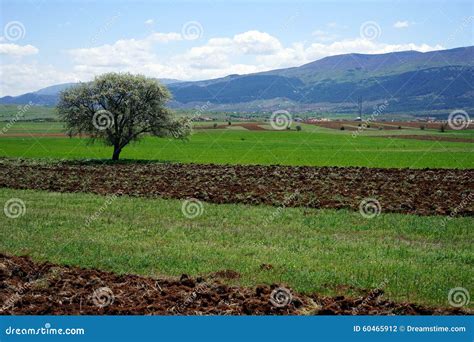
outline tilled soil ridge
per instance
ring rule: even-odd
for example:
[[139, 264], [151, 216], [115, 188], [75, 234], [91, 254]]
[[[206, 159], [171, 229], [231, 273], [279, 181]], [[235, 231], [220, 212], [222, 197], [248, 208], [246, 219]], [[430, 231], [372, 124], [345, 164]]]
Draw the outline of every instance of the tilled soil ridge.
[[42, 315], [301, 315], [365, 315], [369, 314], [388, 315], [460, 315], [468, 312], [453, 308], [430, 308], [408, 303], [394, 303], [383, 298], [383, 291], [375, 289], [358, 298], [350, 298], [342, 296], [330, 297], [315, 295], [301, 295], [275, 284], [270, 286], [262, 285], [252, 288], [227, 285], [214, 278], [206, 279], [201, 277], [195, 278], [184, 275], [179, 279], [158, 279], [133, 275], [120, 275], [97, 270], [35, 262], [27, 257], [19, 257], [0, 254], [0, 314], [7, 315], [15, 314]]
[[[344, 208], [356, 210], [378, 210], [382, 212], [391, 212], [426, 215], [472, 216], [474, 212], [474, 170], [420, 169], [392, 169], [349, 167], [312, 167], [193, 164], [163, 163], [132, 163], [115, 164], [77, 163], [71, 162], [50, 164], [0, 159], [0, 187], [20, 189], [32, 189], [62, 192], [89, 192], [104, 195], [108, 194], [185, 199], [192, 198], [213, 203], [229, 203], [262, 204], [290, 207], [302, 206], [316, 208]], [[369, 208], [361, 208], [368, 203]]]

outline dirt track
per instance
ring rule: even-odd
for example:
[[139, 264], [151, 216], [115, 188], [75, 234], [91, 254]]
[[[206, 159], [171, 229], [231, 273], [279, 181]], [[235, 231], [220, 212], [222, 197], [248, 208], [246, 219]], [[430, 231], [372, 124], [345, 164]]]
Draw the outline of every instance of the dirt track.
[[90, 192], [104, 195], [120, 193], [132, 196], [175, 198], [181, 199], [194, 198], [213, 203], [231, 203], [262, 204], [291, 207], [301, 206], [317, 208], [349, 208], [358, 211], [363, 200], [378, 200], [382, 212], [394, 212], [424, 215], [453, 215], [472, 216], [474, 212], [474, 170], [416, 169], [394, 169], [323, 167], [315, 167], [216, 165], [143, 163], [125, 164], [83, 164], [70, 162], [61, 164], [34, 164], [30, 161], [15, 161], [0, 159], [0, 187], [23, 189], [34, 189], [61, 192]]
[[356, 298], [338, 297], [326, 297], [315, 295], [305, 296], [283, 289], [277, 285], [261, 285], [253, 288], [229, 286], [214, 278], [193, 278], [183, 275], [178, 279], [157, 279], [132, 275], [119, 275], [97, 270], [33, 262], [29, 257], [16, 257], [0, 254], [0, 314], [55, 315], [179, 315], [294, 315], [301, 314], [324, 315], [346, 314], [359, 315], [371, 314], [388, 315], [431, 315], [435, 314], [450, 315], [467, 314], [467, 312], [452, 308], [434, 309], [407, 303], [394, 303], [383, 298], [383, 291], [375, 289]]

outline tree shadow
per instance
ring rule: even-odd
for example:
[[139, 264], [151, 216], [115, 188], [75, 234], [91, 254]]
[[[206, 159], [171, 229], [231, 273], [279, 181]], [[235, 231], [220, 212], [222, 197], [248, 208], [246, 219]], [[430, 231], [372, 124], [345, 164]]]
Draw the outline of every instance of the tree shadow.
[[76, 165], [117, 165], [138, 164], [142, 165], [151, 164], [166, 164], [181, 163], [177, 160], [167, 160], [155, 159], [151, 160], [141, 159], [126, 159], [126, 158], [114, 161], [114, 160], [104, 158], [90, 159], [70, 159], [48, 158], [24, 158], [4, 157], [0, 157], [0, 162], [9, 163], [18, 163], [39, 164], [37, 165], [46, 164]]
[[122, 159], [118, 160], [104, 159], [73, 159], [69, 160], [61, 160], [61, 164], [70, 165], [106, 165], [139, 164], [167, 164], [178, 163], [178, 160], [164, 160], [156, 159], [152, 160], [142, 159]]

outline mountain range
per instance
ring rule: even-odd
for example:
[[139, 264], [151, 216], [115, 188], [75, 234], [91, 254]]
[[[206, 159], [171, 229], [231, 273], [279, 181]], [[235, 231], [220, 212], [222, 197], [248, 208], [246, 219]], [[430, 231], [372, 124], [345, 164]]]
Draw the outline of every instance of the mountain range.
[[[169, 88], [174, 97], [169, 106], [176, 108], [196, 108], [205, 104], [206, 110], [215, 111], [259, 112], [280, 109], [304, 111], [355, 112], [358, 100], [371, 107], [380, 103], [389, 103], [385, 107], [386, 112], [406, 112], [428, 114], [446, 113], [450, 110], [457, 109], [472, 110], [474, 106], [474, 46], [428, 52], [407, 51], [382, 54], [347, 54], [327, 57], [301, 66], [243, 75], [236, 74], [210, 80], [186, 82], [170, 79], [158, 79]], [[48, 106], [56, 104], [59, 92], [74, 83], [67, 83], [49, 87], [15, 97], [7, 96], [0, 99], [0, 104], [22, 104], [31, 102], [35, 104]]]

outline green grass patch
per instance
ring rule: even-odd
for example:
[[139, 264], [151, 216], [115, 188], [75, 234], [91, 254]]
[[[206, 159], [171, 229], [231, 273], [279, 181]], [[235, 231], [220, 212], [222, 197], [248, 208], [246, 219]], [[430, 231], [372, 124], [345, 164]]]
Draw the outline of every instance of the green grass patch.
[[[22, 190], [0, 189], [0, 205], [12, 198], [22, 199], [26, 206], [25, 215], [15, 219], [0, 215], [0, 251], [63, 264], [97, 268], [122, 273], [132, 273], [153, 276], [177, 276], [181, 274], [202, 275], [229, 268], [242, 274], [239, 284], [252, 286], [261, 283], [282, 283], [302, 292], [316, 292], [328, 295], [341, 294], [341, 286], [349, 285], [359, 288], [375, 288], [386, 282], [384, 289], [390, 299], [398, 301], [410, 301], [428, 305], [448, 306], [447, 296], [450, 288], [463, 287], [473, 291], [474, 239], [473, 218], [420, 217], [412, 215], [384, 214], [372, 219], [366, 219], [356, 212], [299, 208], [279, 209], [267, 206], [219, 205], [204, 203], [202, 215], [193, 219], [186, 218], [181, 211], [182, 201], [123, 197], [107, 201], [106, 197], [88, 194], [67, 194]], [[273, 265], [273, 270], [261, 270], [259, 266], [264, 263]], [[97, 213], [97, 218], [87, 227], [87, 219]]]
[[30, 106], [26, 104], [18, 105], [10, 105], [0, 104], [0, 129], [1, 127], [1, 121], [20, 120], [42, 120], [46, 119], [51, 120], [57, 120], [58, 116], [57, 111], [55, 107], [49, 107], [33, 105]]
[[[407, 139], [387, 139], [370, 136], [381, 132], [364, 132], [354, 138], [352, 132], [326, 129], [303, 124], [303, 131], [251, 131], [240, 129], [220, 129], [198, 130], [186, 142], [154, 137], [146, 137], [139, 142], [125, 147], [120, 158], [127, 159], [157, 160], [191, 163], [242, 164], [267, 164], [322, 166], [406, 167], [413, 168], [474, 168], [474, 143], [427, 141]], [[7, 157], [47, 158], [65, 159], [111, 158], [112, 149], [100, 143], [92, 145], [88, 143], [88, 139], [47, 137], [0, 137], [0, 156]], [[38, 133], [42, 128], [52, 133], [60, 131], [59, 123], [42, 123], [32, 127], [25, 124], [16, 123], [11, 129], [11, 133], [33, 130]], [[405, 130], [405, 135], [415, 131]], [[462, 136], [474, 136], [470, 132]], [[386, 131], [386, 134], [393, 134], [393, 131]], [[426, 134], [436, 134], [436, 132], [426, 132]]]

